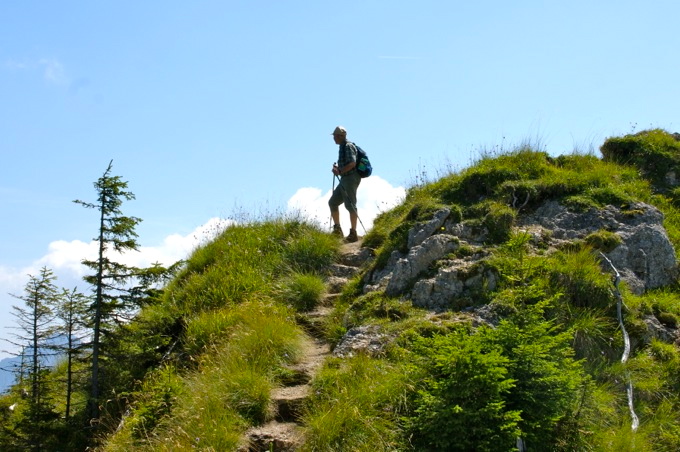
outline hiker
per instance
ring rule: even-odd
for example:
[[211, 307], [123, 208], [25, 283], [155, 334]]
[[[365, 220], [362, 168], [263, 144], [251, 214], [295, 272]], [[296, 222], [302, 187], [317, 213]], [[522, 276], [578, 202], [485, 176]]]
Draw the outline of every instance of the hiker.
[[358, 217], [356, 201], [356, 191], [362, 179], [356, 169], [357, 153], [357, 149], [354, 143], [347, 141], [347, 131], [343, 126], [337, 126], [332, 134], [335, 143], [339, 145], [339, 152], [338, 161], [333, 164], [332, 173], [336, 176], [340, 176], [340, 182], [333, 192], [328, 204], [329, 204], [332, 219], [334, 224], [332, 233], [342, 238], [343, 234], [339, 219], [339, 206], [344, 203], [346, 209], [349, 211], [351, 228], [348, 235], [345, 239], [346, 242], [356, 242], [358, 238], [356, 230]]

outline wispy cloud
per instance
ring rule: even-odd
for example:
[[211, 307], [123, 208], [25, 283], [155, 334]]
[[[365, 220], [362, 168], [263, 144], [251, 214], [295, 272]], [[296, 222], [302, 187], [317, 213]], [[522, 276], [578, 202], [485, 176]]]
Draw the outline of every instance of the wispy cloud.
[[7, 60], [4, 65], [7, 68], [14, 71], [23, 71], [38, 72], [47, 83], [58, 85], [68, 85], [70, 81], [63, 63], [56, 58], [43, 58], [36, 60], [26, 60], [22, 61], [12, 60]]
[[44, 79], [50, 83], [61, 85], [68, 84], [68, 79], [65, 72], [64, 65], [58, 60], [54, 58], [46, 58], [39, 60], [39, 65], [43, 71], [43, 75]]

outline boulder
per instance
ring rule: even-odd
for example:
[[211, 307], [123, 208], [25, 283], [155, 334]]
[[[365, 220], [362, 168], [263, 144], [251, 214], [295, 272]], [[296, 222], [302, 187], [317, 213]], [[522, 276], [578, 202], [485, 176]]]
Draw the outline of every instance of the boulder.
[[643, 341], [648, 344], [654, 339], [657, 339], [669, 343], [674, 343], [679, 339], [678, 330], [664, 325], [653, 315], [648, 315], [643, 318], [643, 320], [647, 328], [647, 334], [644, 336]]

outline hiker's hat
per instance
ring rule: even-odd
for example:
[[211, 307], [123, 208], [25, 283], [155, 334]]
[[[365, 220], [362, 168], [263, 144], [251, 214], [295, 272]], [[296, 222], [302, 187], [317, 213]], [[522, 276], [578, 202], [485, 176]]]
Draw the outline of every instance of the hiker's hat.
[[333, 135], [339, 135], [346, 136], [347, 132], [345, 128], [341, 126], [337, 126], [334, 130], [332, 134]]

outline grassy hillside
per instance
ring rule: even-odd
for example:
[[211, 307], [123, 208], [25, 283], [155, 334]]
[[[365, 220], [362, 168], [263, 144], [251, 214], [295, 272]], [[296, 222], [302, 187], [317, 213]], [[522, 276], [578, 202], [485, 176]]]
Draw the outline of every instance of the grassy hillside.
[[[530, 450], [618, 450], [643, 451], [680, 450], [680, 352], [678, 345], [650, 337], [643, 317], [653, 316], [676, 333], [680, 316], [680, 291], [674, 285], [635, 296], [622, 285], [625, 325], [634, 346], [629, 361], [621, 363], [623, 337], [616, 318], [617, 294], [599, 253], [617, 245], [617, 236], [604, 231], [554, 249], [517, 227], [517, 219], [547, 200], [557, 200], [577, 212], [612, 205], [625, 210], [636, 200], [653, 204], [665, 214], [664, 225], [676, 250], [680, 250], [680, 214], [672, 174], [680, 156], [674, 137], [659, 130], [609, 140], [603, 147], [604, 158], [575, 154], [556, 157], [528, 148], [482, 158], [466, 169], [410, 188], [401, 205], [379, 216], [362, 244], [375, 250], [375, 259], [347, 285], [322, 327], [326, 340], [335, 346], [351, 328], [370, 325], [380, 331], [383, 343], [379, 353], [329, 358], [312, 383], [312, 396], [304, 410], [305, 451], [514, 450], [520, 438]], [[299, 360], [309, 339], [297, 320], [300, 312], [312, 309], [322, 298], [327, 269], [338, 258], [341, 242], [316, 227], [294, 218], [277, 218], [234, 225], [194, 252], [165, 290], [116, 336], [116, 372], [105, 375], [107, 395], [100, 450], [236, 450], [248, 428], [271, 419], [270, 391], [288, 377], [290, 365]], [[408, 231], [446, 205], [460, 223], [489, 232], [482, 246], [460, 246], [451, 259], [478, 254], [500, 276], [494, 290], [469, 298], [464, 304], [474, 309], [431, 312], [412, 306], [408, 300], [362, 290], [365, 276], [385, 267], [393, 251], [407, 252]], [[626, 394], [628, 381], [632, 381], [640, 427], [633, 432]], [[473, 310], [483, 307], [494, 314], [496, 322], [480, 321]], [[648, 162], [663, 156], [667, 172], [653, 171]]]
[[[327, 339], [335, 344], [350, 327], [375, 324], [389, 338], [381, 355], [330, 359], [313, 383], [315, 390], [302, 422], [306, 427], [306, 450], [511, 450], [520, 436], [532, 450], [677, 450], [680, 446], [680, 355], [677, 345], [648, 339], [642, 317], [652, 314], [669, 326], [677, 327], [680, 305], [676, 286], [634, 296], [623, 288], [626, 327], [636, 344], [629, 362], [620, 364], [623, 341], [616, 319], [616, 301], [610, 275], [602, 270], [596, 248], [612, 246], [606, 233], [558, 250], [544, 250], [514, 227], [520, 202], [526, 212], [548, 199], [556, 199], [577, 211], [609, 204], [624, 208], [635, 200], [654, 204], [665, 213], [665, 226], [676, 249], [680, 249], [680, 222], [672, 190], [656, 188], [660, 177], [644, 178], [638, 166], [624, 164], [608, 142], [606, 160], [590, 155], [566, 155], [555, 158], [528, 148], [483, 158], [464, 171], [410, 189], [402, 204], [379, 217], [363, 244], [377, 250], [369, 271], [382, 268], [393, 250], [405, 251], [408, 230], [417, 222], [428, 220], [439, 207], [448, 205], [463, 222], [489, 229], [487, 265], [492, 265], [502, 277], [496, 291], [472, 301], [474, 306], [489, 304], [502, 316], [497, 326], [475, 324], [467, 312], [445, 312], [434, 315], [381, 292], [362, 295], [360, 276], [347, 288], [325, 326]], [[105, 450], [143, 449], [168, 451], [191, 446], [217, 450], [233, 450], [246, 427], [266, 420], [269, 389], [281, 378], [282, 364], [294, 361], [304, 339], [293, 310], [311, 306], [321, 290], [315, 282], [337, 253], [338, 242], [308, 225], [284, 220], [234, 227], [190, 257], [184, 272], [171, 283], [161, 301], [145, 310], [135, 324], [133, 346], [140, 350], [159, 349], [153, 338], [180, 339], [161, 366], [151, 368], [132, 396], [132, 411], [118, 433], [108, 438]], [[626, 397], [626, 378], [632, 381], [640, 427], [633, 433]], [[652, 141], [664, 132], [650, 131]]]

